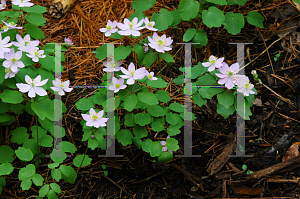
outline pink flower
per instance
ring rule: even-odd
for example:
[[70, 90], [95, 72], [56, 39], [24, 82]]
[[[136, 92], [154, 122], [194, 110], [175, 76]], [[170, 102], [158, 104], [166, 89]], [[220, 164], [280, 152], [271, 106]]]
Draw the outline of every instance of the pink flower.
[[126, 68], [121, 67], [121, 71], [126, 75], [121, 75], [119, 76], [125, 79], [127, 79], [127, 84], [130, 85], [134, 84], [135, 80], [139, 79], [143, 79], [145, 75], [145, 67], [140, 68], [136, 70], [135, 71], [135, 67], [133, 63], [133, 62], [131, 62], [128, 68], [128, 70], [124, 69]]
[[13, 41], [12, 44], [18, 47], [18, 50], [24, 51], [29, 53], [32, 47], [33, 48], [34, 48], [38, 46], [39, 44], [39, 40], [30, 41], [30, 35], [28, 34], [24, 36], [24, 39], [22, 39], [22, 37], [18, 34], [16, 34], [16, 38], [18, 42]]
[[5, 0], [1, 0], [0, 9], [1, 10], [5, 9], [6, 7], [6, 1]]
[[27, 83], [28, 84], [18, 83], [16, 85], [19, 89], [20, 92], [24, 93], [28, 92], [28, 96], [31, 98], [36, 96], [36, 94], [43, 96], [47, 95], [47, 92], [42, 88], [38, 86], [42, 86], [47, 83], [48, 79], [41, 81], [41, 75], [39, 75], [33, 80], [27, 75], [25, 76], [25, 80]]
[[152, 39], [149, 35], [148, 38], [148, 39], [150, 43], [148, 45], [152, 48], [156, 50], [158, 52], [165, 53], [165, 51], [169, 51], [173, 49], [169, 46], [172, 44], [173, 40], [172, 41], [171, 37], [166, 38], [166, 35], [158, 36], [156, 32], [154, 32]]
[[8, 36], [6, 36], [2, 41], [2, 36], [0, 33], [0, 58], [4, 58], [4, 53], [6, 52], [10, 52], [10, 48], [9, 47], [13, 44], [11, 43], [7, 43], [10, 41], [10, 37]]
[[124, 24], [120, 23], [117, 23], [117, 25], [121, 30], [117, 32], [121, 35], [128, 35], [139, 36], [142, 34], [138, 31], [140, 30], [144, 28], [145, 27], [139, 27], [143, 24], [144, 20], [142, 19], [139, 23], [137, 17], [136, 17], [131, 21], [129, 21], [126, 17], [124, 20]]
[[3, 66], [6, 68], [11, 68], [12, 73], [13, 72], [17, 72], [18, 68], [24, 68], [25, 66], [22, 61], [19, 61], [20, 58], [21, 60], [22, 55], [22, 51], [19, 51], [15, 53], [14, 48], [11, 48], [9, 53], [5, 52], [4, 54], [4, 58], [7, 59], [3, 62]]
[[92, 107], [89, 112], [89, 116], [88, 114], [81, 114], [84, 120], [87, 121], [86, 124], [86, 126], [94, 126], [95, 128], [99, 128], [100, 126], [102, 127], [106, 126], [106, 124], [105, 122], [109, 121], [108, 120], [108, 118], [102, 118], [102, 117], [104, 113], [104, 111], [102, 110], [97, 113], [95, 111]]
[[64, 42], [70, 46], [74, 44], [72, 41], [73, 40], [68, 37], [67, 39], [65, 36], [64, 41]]
[[30, 7], [34, 5], [34, 4], [29, 1], [31, 0], [12, 0], [12, 4], [17, 5], [20, 7]]
[[223, 61], [223, 66], [219, 68], [218, 68], [221, 73], [215, 73], [216, 75], [217, 76], [221, 78], [218, 82], [220, 85], [225, 84], [225, 85], [228, 89], [232, 89], [234, 85], [233, 80], [233, 79], [238, 71], [239, 71], [239, 64], [237, 63], [231, 65], [229, 69], [228, 65], [224, 62]]
[[209, 58], [209, 62], [205, 62], [201, 64], [205, 67], [209, 67], [208, 70], [210, 72], [214, 70], [215, 70], [215, 68], [223, 67], [222, 66], [222, 64], [224, 60], [224, 57], [220, 58], [216, 57], [212, 55]]
[[[163, 146], [162, 151], [164, 152], [168, 150], [172, 155], [173, 153], [173, 151], [169, 150], [166, 145], [166, 141], [161, 141], [160, 144]], [[168, 135], [166, 140], [171, 137], [170, 136], [170, 135]]]
[[114, 90], [114, 93], [117, 93], [120, 89], [124, 89], [128, 86], [127, 85], [123, 85], [124, 81], [125, 80], [121, 78], [118, 80], [117, 78], [113, 77], [112, 81], [113, 85], [109, 86], [109, 90]]
[[159, 78], [155, 77], [154, 76], [154, 72], [150, 72], [150, 74], [146, 69], [145, 71], [145, 75], [146, 75], [148, 79], [152, 81], [152, 80], [156, 80]]
[[111, 22], [109, 19], [106, 26], [106, 28], [102, 28], [98, 29], [102, 32], [105, 32], [105, 36], [107, 37], [111, 36], [111, 33], [114, 33], [118, 31], [117, 27], [116, 29], [117, 23], [117, 21]]
[[149, 17], [145, 17], [144, 22], [145, 24], [144, 28], [147, 28], [149, 30], [156, 31], [159, 29], [154, 28], [155, 22], [153, 21], [150, 22], [148, 18]]
[[247, 76], [243, 75], [239, 76], [238, 75], [237, 82], [238, 87], [237, 91], [244, 94], [245, 96], [249, 96], [249, 94], [255, 94], [255, 92], [251, 90], [254, 86], [253, 84], [250, 84], [249, 78]]
[[148, 44], [146, 43], [145, 42], [143, 47], [144, 49], [144, 53], [147, 53], [148, 51]]

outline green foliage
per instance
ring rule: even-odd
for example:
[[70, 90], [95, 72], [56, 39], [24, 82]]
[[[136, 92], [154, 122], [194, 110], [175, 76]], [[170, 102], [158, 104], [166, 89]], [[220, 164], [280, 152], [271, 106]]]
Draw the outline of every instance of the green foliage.
[[161, 9], [160, 9], [159, 13], [153, 13], [151, 20], [155, 22], [155, 28], [157, 28], [159, 32], [160, 31], [166, 30], [171, 25], [173, 21], [173, 17], [174, 18], [172, 14], [164, 8]]
[[260, 28], [264, 28], [263, 25], [264, 17], [262, 15], [255, 11], [250, 11], [247, 15], [247, 21], [250, 25], [251, 24]]
[[203, 19], [203, 23], [210, 28], [215, 27], [219, 27], [224, 23], [225, 19], [225, 17], [222, 11], [220, 11], [217, 7], [211, 6], [208, 10], [204, 10], [202, 14]]
[[156, 2], [156, 0], [134, 0], [132, 3], [132, 8], [136, 10], [137, 11], [142, 12], [147, 10], [153, 7], [153, 6]]
[[199, 2], [198, 2], [194, 0], [181, 0], [179, 4], [178, 9], [179, 10], [181, 19], [185, 21], [189, 21], [191, 19], [195, 18], [197, 16], [199, 9]]
[[241, 28], [245, 27], [244, 26], [244, 19], [242, 14], [238, 13], [235, 13], [229, 12], [225, 14], [225, 19], [224, 23], [225, 23], [224, 27], [228, 32], [229, 33], [235, 35], [241, 32]]

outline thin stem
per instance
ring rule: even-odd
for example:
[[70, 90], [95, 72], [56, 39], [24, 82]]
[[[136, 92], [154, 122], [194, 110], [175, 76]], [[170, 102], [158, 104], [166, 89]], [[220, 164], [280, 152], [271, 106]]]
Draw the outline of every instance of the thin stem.
[[161, 79], [162, 77], [161, 65], [160, 61], [159, 54], [158, 55], [158, 60], [160, 71]]
[[35, 117], [36, 121], [36, 123], [37, 129], [36, 127], [37, 131], [37, 145], [38, 149], [37, 158], [37, 163], [38, 171], [40, 171], [39, 163], [39, 159], [40, 149], [39, 145], [38, 130], [38, 126], [37, 117]]

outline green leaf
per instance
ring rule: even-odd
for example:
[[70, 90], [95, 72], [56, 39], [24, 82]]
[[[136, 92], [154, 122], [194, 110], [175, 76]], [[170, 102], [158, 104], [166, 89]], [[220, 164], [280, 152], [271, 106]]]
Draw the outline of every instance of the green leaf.
[[0, 114], [0, 122], [6, 122], [10, 121], [10, 115], [6, 114]]
[[212, 99], [212, 97], [216, 94], [223, 92], [225, 90], [222, 88], [214, 88], [204, 87], [200, 87], [198, 91], [202, 97], [202, 98], [207, 99]]
[[217, 105], [217, 113], [222, 115], [224, 118], [225, 119], [226, 119], [235, 112], [235, 109], [233, 105], [230, 105], [229, 108], [227, 108], [219, 103]]
[[14, 104], [18, 104], [22, 102], [24, 100], [23, 95], [21, 92], [14, 90], [6, 89], [5, 88], [1, 94], [0, 92], [0, 97], [2, 100], [2, 102]]
[[205, 86], [218, 85], [218, 84], [215, 78], [213, 78], [215, 77], [209, 74], [206, 74], [198, 78], [197, 82], [196, 83], [197, 86]]
[[21, 183], [21, 185], [20, 185], [23, 191], [25, 190], [29, 190], [32, 184], [32, 183], [31, 179], [25, 179], [27, 180], [23, 180]]
[[181, 127], [176, 126], [178, 125], [171, 125], [167, 128], [167, 132], [170, 136], [174, 136], [181, 133], [180, 129]]
[[165, 111], [164, 110], [161, 106], [157, 105], [147, 105], [147, 112], [151, 115], [155, 117], [163, 116], [165, 115]]
[[102, 60], [106, 58], [107, 56], [107, 44], [105, 44], [103, 45], [96, 49], [96, 51], [92, 52], [97, 54], [94, 56], [100, 60]]
[[46, 7], [38, 5], [35, 5], [31, 7], [21, 7], [21, 11], [22, 10], [26, 12], [33, 13], [43, 13], [47, 12], [47, 11]]
[[129, 112], [131, 112], [135, 107], [138, 101], [138, 97], [134, 94], [129, 94], [131, 95], [127, 95], [124, 100], [124, 108]]
[[32, 109], [37, 115], [39, 117], [43, 120], [47, 117], [49, 120], [54, 121], [54, 105], [53, 100], [52, 102], [49, 98], [45, 98], [47, 99], [40, 101], [36, 101], [32, 102], [31, 107]]
[[168, 83], [166, 82], [162, 79], [160, 78], [162, 77], [156, 77], [159, 79], [155, 80], [151, 80], [147, 79], [146, 84], [151, 87], [154, 88], [163, 88], [167, 87]]
[[146, 68], [150, 67], [157, 59], [157, 53], [152, 51], [150, 48], [149, 51], [146, 53], [141, 65], [146, 65]]
[[[6, 186], [6, 182], [4, 177], [0, 177], [0, 187], [2, 187]], [[1, 193], [0, 192], [0, 194], [1, 194]]]
[[63, 141], [61, 142], [57, 145], [56, 146], [57, 149], [60, 149], [61, 146], [63, 152], [75, 153], [77, 150], [77, 149], [74, 145], [74, 144], [67, 141]]
[[163, 163], [171, 161], [173, 158], [173, 156], [170, 152], [166, 151], [168, 152], [162, 152], [160, 156], [158, 158], [158, 162]]
[[1, 85], [4, 80], [5, 78], [5, 70], [7, 70], [3, 67], [0, 67], [0, 83]]
[[184, 106], [180, 104], [175, 102], [175, 103], [170, 104], [169, 107], [170, 109], [176, 112], [180, 112], [178, 113], [184, 112]]
[[173, 20], [173, 16], [169, 11], [164, 8], [161, 8], [158, 15], [158, 13], [153, 13], [152, 18], [151, 16], [151, 21], [154, 21], [155, 23], [155, 28], [157, 28], [159, 32], [160, 31], [166, 30], [172, 24]]
[[152, 143], [152, 140], [150, 139], [148, 139], [142, 142], [142, 149], [146, 152], [150, 152], [148, 149], [150, 144]]
[[25, 105], [21, 104], [11, 104], [9, 109], [15, 113], [16, 114], [23, 114], [21, 113], [25, 112], [25, 108], [24, 110]]
[[16, 149], [15, 152], [16, 154], [19, 159], [25, 161], [29, 161], [33, 159], [33, 154], [31, 150], [29, 149], [27, 149], [23, 147], [18, 147], [17, 151]]
[[[145, 18], [145, 14], [139, 11], [135, 11], [133, 14], [132, 13], [128, 19], [130, 21], [134, 20], [132, 19], [136, 17], [138, 18], [138, 22], [139, 21]], [[135, 37], [131, 35], [128, 37], [134, 38], [135, 38]]]
[[156, 98], [160, 101], [165, 102], [163, 103], [168, 103], [171, 99], [171, 97], [170, 97], [168, 92], [163, 90], [158, 90], [155, 95], [156, 95]]
[[136, 124], [141, 125], [139, 126], [144, 126], [150, 123], [151, 123], [151, 118], [149, 114], [145, 113], [137, 113], [134, 118]]
[[179, 148], [178, 141], [174, 138], [169, 138], [167, 139], [166, 140], [166, 145], [169, 150], [173, 151], [177, 151]]
[[148, 132], [145, 126], [142, 126], [136, 125], [134, 128], [133, 132], [136, 137], [139, 138], [143, 138], [148, 136]]
[[16, 129], [11, 132], [12, 138], [11, 137], [11, 142], [21, 144], [25, 141], [23, 140], [25, 140], [29, 138], [29, 134], [27, 133], [27, 129], [24, 127], [20, 127]]
[[234, 102], [234, 96], [232, 92], [228, 91], [224, 91], [224, 92], [217, 94], [218, 103], [219, 103], [224, 106], [224, 107], [228, 109]]
[[126, 126], [130, 127], [135, 126], [136, 126], [135, 122], [134, 121], [134, 114], [128, 113], [125, 115], [125, 122], [124, 122]]
[[159, 57], [164, 60], [168, 63], [175, 62], [175, 61], [170, 53], [166, 52], [164, 53], [159, 53]]
[[205, 0], [208, 2], [223, 6], [226, 5], [227, 5], [227, 4], [226, 0]]
[[175, 84], [176, 85], [180, 85], [184, 83], [184, 81], [185, 75], [179, 75], [177, 78], [173, 79], [173, 81]]
[[132, 8], [136, 10], [137, 11], [138, 11], [142, 12], [147, 10], [153, 7], [153, 6], [156, 2], [156, 0], [134, 0], [132, 3]]
[[165, 126], [165, 119], [164, 117], [161, 117], [157, 118], [153, 118], [153, 122], [151, 124], [152, 130], [158, 132], [163, 131]]
[[200, 48], [207, 45], [208, 41], [208, 39], [205, 31], [203, 30], [197, 30], [197, 31], [193, 39], [192, 40], [193, 43], [201, 43], [199, 44], [193, 44], [194, 47], [199, 48]]
[[88, 157], [90, 156], [86, 155], [84, 157], [83, 153], [82, 155], [77, 155], [73, 160], [73, 165], [77, 167], [80, 167], [81, 164], [81, 167], [84, 167], [91, 164], [92, 159]]
[[242, 27], [243, 29], [244, 25], [244, 18], [242, 14], [238, 13], [229, 12], [225, 14], [225, 23], [224, 27], [228, 32], [229, 33], [235, 35], [238, 33], [240, 33]]
[[158, 101], [156, 97], [153, 93], [147, 92], [142, 92], [138, 93], [138, 99], [143, 102], [147, 104], [148, 105], [153, 105], [158, 104]]
[[33, 183], [37, 186], [42, 186], [43, 184], [44, 178], [39, 174], [34, 174], [32, 178]]
[[104, 169], [106, 169], [106, 165], [102, 164], [102, 169], [106, 170]]
[[56, 195], [55, 191], [51, 190], [50, 189], [47, 195], [48, 199], [57, 199], [58, 197]]
[[[38, 68], [38, 75], [41, 75], [41, 79], [44, 80], [44, 79], [48, 79], [47, 83], [41, 88], [44, 88], [46, 90], [50, 90], [54, 92], [50, 87], [53, 87], [53, 83], [52, 80], [55, 80], [53, 73], [45, 69], [40, 68], [39, 70]], [[58, 93], [57, 91], [56, 93]]]
[[46, 70], [54, 72], [55, 64], [54, 60], [54, 56], [47, 55], [45, 58], [41, 59], [39, 59], [39, 63], [41, 64], [41, 68], [46, 69]]
[[190, 0], [181, 0], [179, 4], [178, 9], [180, 13], [180, 18], [181, 16], [182, 20], [187, 21], [196, 17], [199, 11], [199, 3], [198, 1]]
[[9, 163], [2, 163], [4, 164], [0, 164], [0, 176], [3, 175], [7, 175], [11, 174], [14, 169], [13, 165]]
[[59, 181], [61, 178], [61, 171], [58, 169], [53, 169], [52, 168], [51, 173], [52, 178], [56, 180], [57, 181]]
[[[22, 10], [19, 14], [19, 11], [10, 10], [8, 11], [1, 11], [0, 15], [3, 16], [7, 16], [11, 18], [19, 17], [23, 14]], [[1, 24], [2, 24], [2, 20], [0, 23]]]
[[51, 159], [54, 161], [52, 162], [59, 163], [63, 163], [63, 162], [67, 157], [66, 153], [62, 152], [61, 150], [53, 149], [54, 150], [50, 153]]
[[104, 171], [104, 175], [107, 176], [108, 175], [108, 171]]
[[30, 34], [31, 37], [35, 39], [45, 39], [45, 36], [42, 30], [35, 25], [33, 24], [28, 23], [30, 24], [25, 24], [24, 27], [26, 29], [26, 33]]
[[97, 140], [95, 139], [89, 138], [88, 143], [88, 147], [92, 149], [93, 150], [98, 147], [99, 144]]
[[195, 28], [191, 28], [187, 30], [183, 36], [183, 41], [186, 42], [190, 41], [195, 35], [197, 31]]
[[204, 24], [210, 28], [215, 27], [219, 27], [224, 23], [225, 17], [222, 11], [220, 11], [217, 7], [213, 6], [210, 6], [208, 10], [204, 10], [202, 14], [203, 22]]
[[243, 164], [245, 165], [242, 165], [242, 169], [245, 170], [247, 169], [247, 165]]
[[124, 146], [132, 144], [132, 140], [133, 136], [130, 130], [126, 129], [124, 129], [120, 130], [117, 134], [117, 138], [118, 142], [122, 144]]
[[180, 11], [177, 9], [169, 12], [171, 13], [173, 17], [173, 21], [171, 25], [169, 26], [174, 26], [178, 24], [182, 21], [182, 18], [180, 16]]
[[31, 12], [32, 13], [28, 13], [28, 16], [27, 14], [26, 19], [28, 22], [37, 26], [44, 26], [44, 24], [46, 21], [42, 14], [41, 13], [37, 13]]
[[227, 5], [230, 5], [239, 4], [237, 5], [242, 6], [246, 4], [247, 0], [228, 0]]
[[62, 174], [62, 177], [65, 181], [66, 182], [72, 183], [72, 185], [75, 181], [77, 177], [77, 174], [74, 169], [70, 166], [62, 165], [60, 165], [60, 168], [59, 168]]
[[51, 189], [57, 193], [61, 193], [61, 190], [59, 185], [55, 183], [50, 183], [50, 185]]
[[114, 59], [117, 61], [124, 59], [126, 59], [129, 54], [131, 53], [131, 47], [129, 46], [120, 46], [116, 48], [114, 54]]
[[264, 28], [263, 24], [262, 22], [264, 21], [264, 17], [262, 15], [255, 11], [250, 11], [247, 15], [247, 22], [252, 25], [256, 26], [260, 28]]
[[136, 147], [139, 149], [142, 147], [142, 143], [141, 139], [137, 137], [133, 137], [132, 140]]
[[[83, 111], [89, 110], [94, 107], [94, 103], [95, 104], [92, 98], [83, 98], [79, 100], [75, 103], [75, 107], [80, 110], [85, 110]], [[89, 114], [88, 112], [87, 114]]]
[[154, 142], [153, 142], [149, 145], [148, 150], [150, 152], [150, 156], [153, 157], [158, 157], [162, 152], [162, 144], [161, 146], [160, 142], [156, 141]]
[[199, 77], [208, 71], [208, 67], [204, 67], [201, 62], [197, 62], [199, 63], [193, 67], [192, 66], [192, 70], [191, 79], [195, 79]]
[[46, 184], [39, 190], [39, 197], [45, 197], [49, 191], [49, 186], [50, 185]]
[[133, 49], [137, 55], [138, 57], [139, 62], [143, 62], [141, 61], [143, 60], [145, 55], [143, 46], [140, 44], [135, 44], [133, 48]]
[[179, 115], [174, 113], [168, 113], [166, 116], [166, 121], [170, 124], [176, 125], [178, 123], [179, 119]]

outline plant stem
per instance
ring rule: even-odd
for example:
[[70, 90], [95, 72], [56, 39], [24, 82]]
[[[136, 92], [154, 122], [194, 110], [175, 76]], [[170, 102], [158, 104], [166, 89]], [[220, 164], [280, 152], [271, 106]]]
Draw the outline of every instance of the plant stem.
[[39, 158], [40, 150], [39, 145], [38, 130], [38, 126], [37, 117], [35, 117], [36, 121], [36, 123], [37, 129], [36, 127], [37, 131], [37, 144], [38, 150], [37, 159], [37, 163], [38, 171], [40, 171], [39, 162]]
[[158, 60], [160, 71], [161, 79], [162, 77], [161, 65], [160, 61], [159, 54], [158, 55]]

